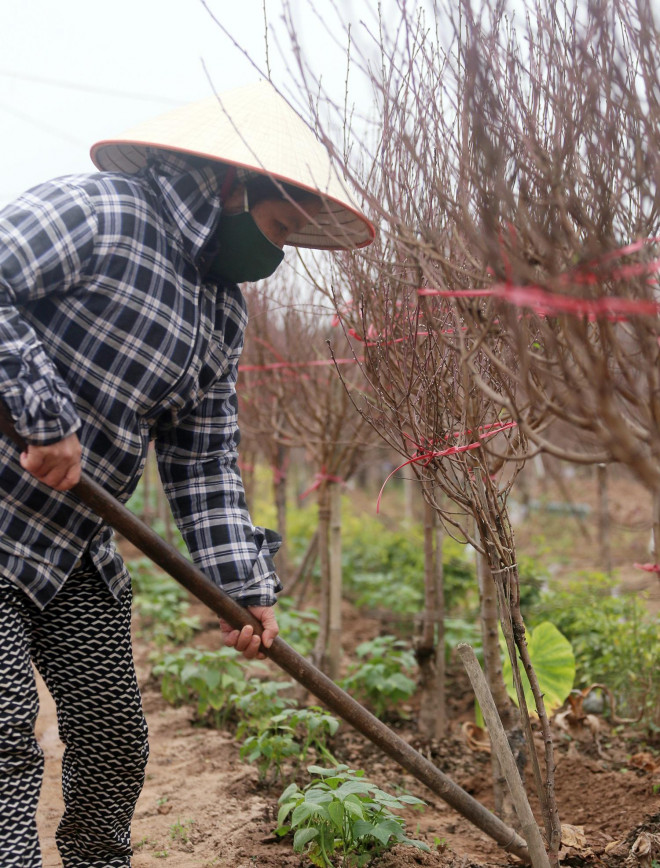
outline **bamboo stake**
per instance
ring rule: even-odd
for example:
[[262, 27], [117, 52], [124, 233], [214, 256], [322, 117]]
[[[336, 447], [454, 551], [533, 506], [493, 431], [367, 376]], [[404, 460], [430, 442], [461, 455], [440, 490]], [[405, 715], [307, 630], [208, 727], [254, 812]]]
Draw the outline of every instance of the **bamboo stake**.
[[[311, 692], [332, 711], [342, 718], [441, 798], [506, 850], [528, 864], [530, 856], [523, 839], [413, 748], [309, 662], [278, 637], [268, 649], [262, 647], [262, 652]], [[94, 481], [83, 474], [81, 481], [70, 491], [98, 515], [233, 627], [239, 629], [249, 623], [259, 635], [262, 627], [251, 614], [227, 595], [173, 547], [169, 545]], [[24, 450], [26, 444], [16, 433], [6, 407], [0, 405], [0, 430]]]
[[493, 750], [496, 754], [509, 788], [516, 813], [520, 822], [523, 834], [527, 843], [533, 868], [550, 868], [550, 863], [545, 849], [540, 831], [530, 807], [519, 772], [509, 745], [507, 737], [490, 690], [472, 647], [465, 643], [460, 643], [457, 647], [476, 696], [479, 702], [489, 734]]

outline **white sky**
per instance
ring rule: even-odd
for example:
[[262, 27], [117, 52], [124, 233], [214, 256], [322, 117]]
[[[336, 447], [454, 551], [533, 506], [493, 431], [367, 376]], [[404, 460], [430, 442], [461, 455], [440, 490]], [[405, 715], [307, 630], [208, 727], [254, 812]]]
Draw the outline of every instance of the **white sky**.
[[[119, 134], [136, 123], [181, 104], [209, 96], [213, 91], [202, 65], [203, 59], [217, 92], [258, 80], [259, 74], [222, 33], [199, 0], [0, 0], [0, 205], [34, 184], [58, 175], [95, 170], [88, 156], [92, 142]], [[263, 0], [207, 0], [209, 6], [241, 45], [247, 46], [261, 67], [265, 66]], [[300, 5], [300, 39], [321, 39], [308, 13], [307, 25]], [[282, 12], [280, 0], [265, 0], [270, 22], [276, 25]], [[277, 69], [277, 50], [271, 43], [271, 65]], [[338, 0], [349, 14], [350, 0]]]
[[[204, 60], [215, 90], [221, 91], [259, 79], [259, 74], [215, 24], [200, 0], [0, 0], [0, 206], [36, 183], [64, 173], [94, 171], [88, 150], [95, 141], [117, 135], [139, 122], [183, 103], [210, 96], [213, 91], [203, 67]], [[377, 0], [287, 0], [296, 23], [296, 36], [329, 90], [342, 98], [346, 70], [344, 49], [333, 47], [328, 32], [337, 32], [342, 43], [347, 22], [353, 23], [353, 38], [370, 40], [358, 23], [362, 16], [373, 26]], [[271, 65], [276, 83], [287, 81], [277, 41], [289, 64], [294, 65], [289, 41], [281, 26], [283, 0], [206, 0], [209, 7], [241, 45], [247, 47], [260, 68], [265, 66], [264, 2], [270, 26], [281, 32], [279, 40], [271, 38]], [[386, 23], [396, 28], [398, 0], [381, 0]], [[524, 9], [529, 0], [509, 0], [512, 6]], [[657, 15], [660, 0], [650, 0]], [[412, 0], [426, 5], [432, 7], [432, 0]], [[310, 9], [325, 20], [326, 29]]]

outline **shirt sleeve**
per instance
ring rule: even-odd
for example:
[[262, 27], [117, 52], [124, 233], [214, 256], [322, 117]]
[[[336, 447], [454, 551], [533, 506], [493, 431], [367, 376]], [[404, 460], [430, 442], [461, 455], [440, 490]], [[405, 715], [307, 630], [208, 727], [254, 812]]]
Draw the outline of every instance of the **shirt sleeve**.
[[239, 439], [237, 395], [236, 391], [237, 365], [242, 343], [242, 329], [239, 344], [230, 348], [228, 368], [221, 378], [216, 381], [197, 409], [172, 428], [158, 434], [156, 444], [160, 476], [177, 524], [195, 563], [218, 586], [244, 606], [272, 606], [276, 600], [276, 593], [282, 589], [272, 558], [280, 548], [281, 538], [276, 532], [253, 525], [246, 503], [243, 484], [237, 464]]
[[44, 445], [56, 442], [77, 431], [81, 423], [75, 408], [73, 396], [47, 354], [26, 313], [30, 305], [54, 292], [62, 293], [79, 282], [93, 252], [97, 226], [95, 213], [83, 190], [52, 182], [29, 191], [0, 212], [0, 393], [8, 406], [18, 433], [30, 443]]

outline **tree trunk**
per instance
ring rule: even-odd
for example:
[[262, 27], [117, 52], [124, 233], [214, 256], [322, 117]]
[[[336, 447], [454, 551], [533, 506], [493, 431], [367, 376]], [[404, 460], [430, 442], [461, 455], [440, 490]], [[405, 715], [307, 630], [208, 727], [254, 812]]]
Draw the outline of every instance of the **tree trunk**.
[[437, 580], [436, 565], [437, 559], [442, 559], [442, 552], [435, 552], [435, 509], [425, 497], [424, 502], [424, 578], [425, 596], [420, 635], [415, 643], [415, 655], [420, 671], [420, 708], [418, 724], [420, 734], [427, 738], [437, 738], [443, 732], [438, 728], [440, 699], [438, 688], [437, 658], [435, 640], [435, 629], [437, 617]]
[[327, 664], [326, 655], [329, 631], [330, 591], [329, 523], [330, 519], [329, 484], [324, 480], [320, 485], [317, 492], [318, 514], [318, 552], [320, 568], [319, 632], [313, 654], [313, 663], [325, 673]]
[[438, 702], [438, 714], [436, 728], [437, 738], [445, 735], [447, 717], [445, 685], [446, 675], [445, 652], [445, 624], [444, 570], [443, 559], [444, 527], [437, 514], [435, 514], [435, 548], [436, 552], [435, 567], [436, 605], [436, 679]]
[[[501, 721], [509, 736], [517, 724], [513, 706], [507, 692], [503, 677], [498, 627], [499, 623], [496, 588], [492, 577], [490, 567], [486, 557], [477, 552], [477, 571], [480, 601], [480, 621], [484, 660], [484, 672]], [[515, 813], [504, 775], [495, 751], [491, 751], [495, 812], [503, 821], [512, 824], [516, 823]]]
[[609, 508], [608, 487], [608, 469], [606, 464], [597, 464], [598, 498], [599, 509], [598, 514], [599, 542], [599, 546], [603, 571], [610, 577], [612, 574], [612, 563], [610, 537], [611, 527]]
[[339, 677], [342, 655], [342, 616], [341, 612], [342, 598], [342, 548], [341, 531], [342, 527], [341, 508], [341, 487], [335, 483], [331, 483], [329, 487], [330, 497], [330, 523], [329, 532], [330, 562], [329, 566], [330, 577], [328, 627], [328, 673], [330, 678], [336, 681]]
[[487, 559], [482, 554], [477, 554], [477, 571], [480, 601], [480, 620], [484, 660], [484, 669], [490, 689], [503, 724], [507, 729], [515, 720], [515, 716], [513, 706], [507, 692], [503, 677], [498, 625], [499, 619], [496, 589]]
[[151, 526], [153, 515], [153, 511], [151, 502], [152, 496], [152, 466], [153, 450], [150, 445], [147, 452], [142, 479], [143, 504], [142, 513], [143, 520], [147, 525]]
[[164, 527], [164, 535], [166, 540], [169, 544], [173, 544], [173, 539], [172, 516], [169, 504], [162, 485], [159, 481], [156, 489], [157, 509], [158, 516]]
[[655, 492], [653, 496], [653, 513], [652, 550], [653, 562], [655, 565], [660, 564], [660, 492]]
[[277, 530], [282, 537], [282, 543], [276, 557], [277, 571], [284, 576], [288, 576], [290, 569], [287, 539], [287, 470], [289, 450], [285, 446], [277, 445], [276, 462], [273, 468], [273, 494], [276, 511]]
[[416, 478], [406, 475], [403, 479], [404, 507], [404, 521], [409, 524], [415, 523], [415, 501], [419, 484]]

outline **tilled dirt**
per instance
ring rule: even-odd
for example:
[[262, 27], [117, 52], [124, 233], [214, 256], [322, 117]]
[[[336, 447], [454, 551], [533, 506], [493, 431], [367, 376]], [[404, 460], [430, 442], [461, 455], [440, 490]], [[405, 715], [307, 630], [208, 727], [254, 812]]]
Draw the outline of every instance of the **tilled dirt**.
[[[134, 868], [199, 868], [203, 866], [222, 868], [306, 868], [310, 864], [292, 851], [290, 839], [278, 839], [273, 833], [276, 824], [277, 800], [284, 785], [266, 786], [259, 781], [256, 769], [240, 760], [238, 746], [231, 732], [204, 728], [193, 722], [191, 709], [167, 706], [150, 678], [145, 649], [138, 644], [136, 652], [150, 734], [151, 751], [145, 788], [139, 801], [133, 825]], [[660, 768], [650, 752], [645, 770], [633, 743], [605, 733], [597, 746], [591, 738], [569, 740], [557, 733], [557, 793], [562, 823], [581, 829], [584, 836], [578, 848], [564, 848], [564, 865], [624, 866], [641, 825], [660, 834]], [[355, 768], [363, 768], [373, 781], [395, 793], [402, 787], [428, 802], [424, 812], [410, 812], [406, 819], [409, 835], [424, 840], [433, 849], [430, 854], [400, 845], [374, 863], [380, 868], [423, 866], [427, 868], [494, 868], [515, 863], [491, 840], [380, 753], [378, 749], [344, 725], [333, 746], [336, 755]], [[469, 749], [456, 721], [446, 739], [425, 744], [415, 735], [413, 722], [398, 725], [400, 734], [420, 749], [448, 775], [487, 807], [492, 807], [490, 755]], [[54, 832], [61, 810], [59, 771], [61, 751], [52, 701], [42, 684], [42, 707], [37, 731], [48, 761], [38, 819], [44, 855], [44, 868], [61, 868], [54, 841]]]

